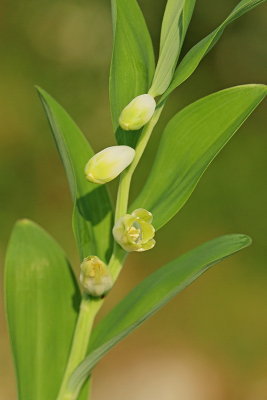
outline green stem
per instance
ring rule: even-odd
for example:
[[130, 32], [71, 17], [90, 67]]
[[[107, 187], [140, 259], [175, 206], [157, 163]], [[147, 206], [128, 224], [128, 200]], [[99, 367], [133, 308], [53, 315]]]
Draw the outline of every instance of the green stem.
[[68, 362], [63, 379], [60, 390], [57, 400], [61, 400], [65, 399], [64, 394], [66, 387], [67, 382], [72, 372], [76, 368], [86, 355], [89, 340], [95, 316], [100, 308], [102, 304], [102, 299], [95, 299], [89, 296], [84, 295], [80, 305], [80, 309], [73, 340]]
[[164, 102], [159, 108], [157, 108], [153, 116], [149, 122], [144, 128], [141, 134], [135, 150], [135, 157], [131, 165], [122, 173], [119, 185], [118, 192], [116, 207], [115, 217], [115, 221], [127, 213], [129, 196], [131, 181], [134, 172], [143, 154], [152, 133], [154, 128], [158, 121], [164, 106]]
[[109, 263], [109, 269], [112, 276], [114, 282], [116, 281], [124, 263], [126, 258], [128, 254], [115, 242], [114, 244], [114, 248], [112, 256]]
[[[84, 296], [81, 303], [80, 310], [68, 363], [57, 400], [65, 400], [76, 399], [77, 395], [68, 391], [67, 386], [68, 380], [75, 369], [86, 356], [89, 341], [95, 317], [103, 303], [104, 299], [95, 298], [95, 299], [89, 296]], [[130, 187], [132, 176], [142, 156], [155, 126], [160, 116], [164, 106], [164, 102], [160, 107], [157, 108], [153, 116], [149, 122], [144, 128], [141, 134], [136, 148], [136, 152], [134, 160], [130, 166], [121, 176], [116, 204], [115, 221], [122, 216], [127, 213]], [[127, 255], [117, 243], [114, 243], [114, 250], [108, 266], [115, 283]]]
[[[57, 400], [70, 400], [70, 395], [67, 391], [67, 384], [71, 375], [75, 369], [82, 361], [85, 357], [87, 353], [89, 341], [94, 321], [97, 313], [100, 309], [103, 303], [105, 298], [94, 298], [84, 294], [80, 305], [80, 309], [73, 340], [68, 362], [63, 379]], [[119, 246], [115, 244], [113, 253], [108, 266], [115, 282], [120, 272], [127, 254]]]

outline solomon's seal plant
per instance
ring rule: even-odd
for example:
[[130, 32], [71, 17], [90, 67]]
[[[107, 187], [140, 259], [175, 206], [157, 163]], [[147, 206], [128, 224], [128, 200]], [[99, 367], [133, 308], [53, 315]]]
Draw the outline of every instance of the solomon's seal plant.
[[[29, 220], [21, 220], [16, 224], [11, 237], [6, 257], [5, 280], [6, 309], [18, 383], [18, 396], [20, 400], [84, 400], [89, 398], [90, 378], [94, 367], [105, 354], [136, 327], [210, 267], [250, 244], [250, 238], [241, 234], [226, 235], [205, 243], [165, 265], [144, 280], [117, 305], [94, 327], [94, 319], [122, 269], [128, 254], [133, 251], [142, 252], [155, 247], [155, 233], [169, 221], [187, 201], [206, 168], [266, 95], [266, 85], [251, 84], [229, 88], [200, 99], [181, 110], [171, 119], [162, 133], [157, 152], [147, 180], [134, 202], [129, 205], [129, 194], [132, 178], [171, 92], [189, 78], [204, 57], [214, 46], [228, 25], [265, 0], [242, 0], [218, 27], [198, 43], [179, 61], [179, 56], [196, 0], [167, 0], [162, 23], [159, 56], [155, 66], [152, 42], [137, 0], [112, 0], [114, 43], [110, 74], [110, 100], [113, 128], [118, 144], [94, 154], [92, 148], [80, 130], [63, 108], [43, 89], [37, 88], [65, 168], [73, 201], [73, 228], [81, 261], [80, 274], [81, 292], [63, 250], [42, 228]], [[111, 204], [106, 183], [114, 179], [120, 174], [115, 213]]]

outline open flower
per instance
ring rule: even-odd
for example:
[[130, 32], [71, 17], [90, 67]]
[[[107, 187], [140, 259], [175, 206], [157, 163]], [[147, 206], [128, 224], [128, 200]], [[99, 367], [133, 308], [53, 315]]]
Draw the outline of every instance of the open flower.
[[151, 223], [152, 223], [153, 218], [152, 214], [148, 211], [144, 209], [140, 208], [132, 212], [132, 214], [127, 214], [120, 218], [115, 225], [113, 229], [113, 234], [114, 238], [121, 247], [128, 252], [135, 251], [140, 252], [145, 251], [151, 249], [155, 246], [155, 239], [154, 241], [155, 230]]
[[85, 258], [81, 264], [80, 281], [82, 285], [86, 292], [92, 296], [97, 297], [102, 296], [110, 290], [113, 285], [113, 280], [105, 263], [96, 256], [90, 256]]
[[148, 123], [152, 117], [155, 111], [156, 103], [154, 99], [151, 95], [147, 94], [143, 94], [136, 97], [123, 109], [119, 118], [119, 124], [123, 130], [138, 130]]
[[103, 184], [110, 181], [114, 179], [126, 168], [131, 164], [134, 158], [135, 154], [135, 150], [129, 146], [121, 145], [119, 146], [112, 146], [105, 149], [96, 154], [90, 159], [86, 165], [85, 169], [85, 173], [86, 179], [94, 183]]

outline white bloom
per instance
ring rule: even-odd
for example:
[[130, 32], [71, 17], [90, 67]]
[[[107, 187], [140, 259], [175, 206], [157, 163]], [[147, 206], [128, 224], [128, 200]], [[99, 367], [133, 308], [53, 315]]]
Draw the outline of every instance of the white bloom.
[[86, 165], [85, 169], [85, 173], [86, 179], [94, 183], [103, 184], [110, 181], [114, 179], [126, 168], [131, 164], [134, 158], [135, 154], [135, 150], [128, 146], [121, 145], [119, 146], [115, 146], [109, 147], [103, 150], [96, 154], [90, 159]]
[[138, 130], [148, 123], [152, 117], [155, 111], [156, 103], [154, 99], [151, 95], [147, 94], [143, 94], [136, 97], [123, 109], [119, 118], [119, 124], [123, 130]]

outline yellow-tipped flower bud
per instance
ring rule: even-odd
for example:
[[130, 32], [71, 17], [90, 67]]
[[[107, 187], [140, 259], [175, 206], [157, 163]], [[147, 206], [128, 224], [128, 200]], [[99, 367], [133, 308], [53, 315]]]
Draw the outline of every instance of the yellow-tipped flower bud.
[[128, 252], [135, 251], [140, 252], [145, 251], [151, 249], [155, 246], [155, 239], [154, 241], [155, 230], [151, 223], [152, 223], [153, 218], [152, 214], [148, 211], [144, 209], [137, 209], [131, 214], [127, 214], [120, 218], [115, 225], [113, 229], [113, 234], [114, 238], [117, 242], [124, 250]]
[[119, 118], [119, 124], [121, 128], [127, 131], [132, 130], [138, 130], [148, 123], [155, 111], [156, 103], [154, 99], [151, 95], [147, 94], [143, 94], [136, 97], [123, 109]]
[[113, 285], [113, 280], [105, 263], [100, 260], [97, 256], [90, 256], [85, 258], [81, 264], [80, 281], [83, 287], [88, 294], [95, 297], [99, 297], [103, 295], [109, 291]]
[[119, 146], [115, 146], [109, 147], [103, 150], [96, 154], [90, 159], [86, 165], [85, 169], [85, 173], [86, 179], [94, 183], [103, 184], [110, 181], [114, 179], [126, 168], [131, 164], [134, 158], [135, 154], [135, 150], [128, 146], [121, 145]]

